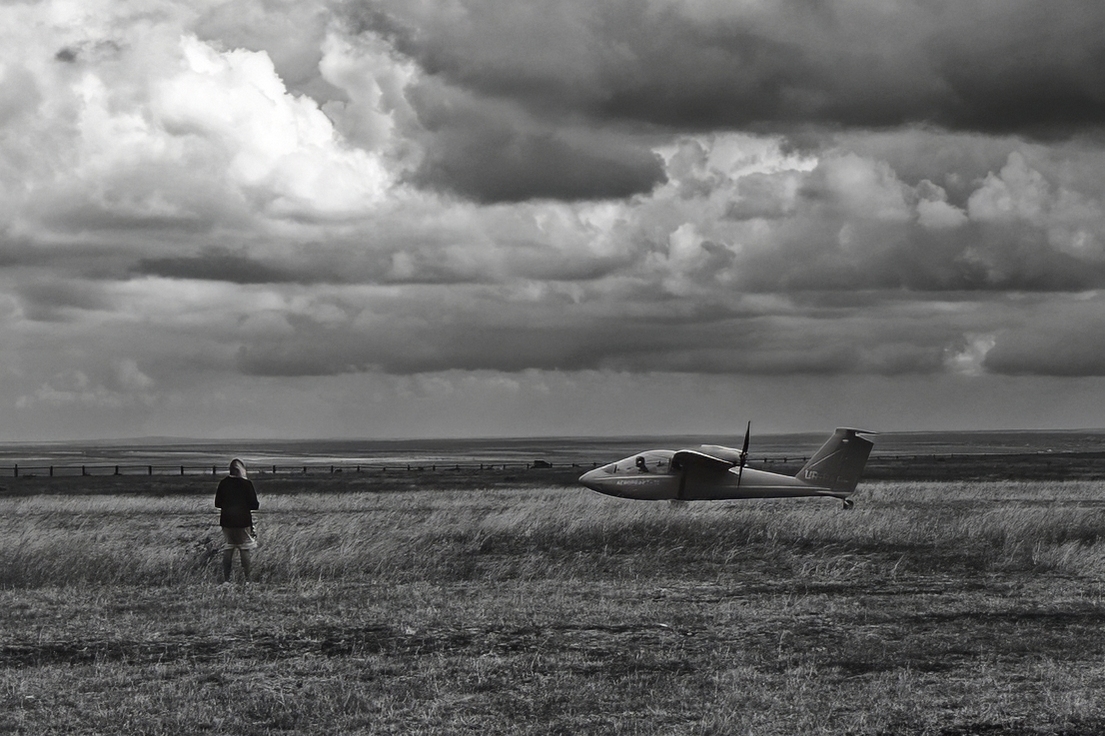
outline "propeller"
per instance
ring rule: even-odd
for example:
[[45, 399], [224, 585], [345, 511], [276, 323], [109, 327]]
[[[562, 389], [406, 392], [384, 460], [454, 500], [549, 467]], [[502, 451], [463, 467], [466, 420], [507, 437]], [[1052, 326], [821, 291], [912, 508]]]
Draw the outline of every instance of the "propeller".
[[[749, 421], [746, 427], [746, 431], [741, 451], [739, 457], [739, 464], [737, 486], [739, 489], [747, 458], [750, 440], [750, 436], [751, 422]], [[688, 467], [678, 467], [680, 474], [679, 483], [675, 500], [682, 501], [685, 497], [685, 490], [687, 482], [688, 471]], [[673, 469], [677, 468], [674, 458], [672, 464]]]
[[746, 428], [746, 432], [740, 456], [737, 486], [739, 489], [744, 467], [746, 463], [750, 439], [750, 428], [751, 422], [749, 421]]

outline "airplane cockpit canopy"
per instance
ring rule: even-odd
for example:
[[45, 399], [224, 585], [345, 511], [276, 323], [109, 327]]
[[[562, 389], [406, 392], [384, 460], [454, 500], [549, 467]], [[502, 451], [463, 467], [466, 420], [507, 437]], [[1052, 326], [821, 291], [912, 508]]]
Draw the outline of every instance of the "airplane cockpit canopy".
[[674, 453], [670, 450], [648, 450], [607, 465], [600, 468], [605, 472], [611, 474], [669, 473], [671, 469], [671, 459]]

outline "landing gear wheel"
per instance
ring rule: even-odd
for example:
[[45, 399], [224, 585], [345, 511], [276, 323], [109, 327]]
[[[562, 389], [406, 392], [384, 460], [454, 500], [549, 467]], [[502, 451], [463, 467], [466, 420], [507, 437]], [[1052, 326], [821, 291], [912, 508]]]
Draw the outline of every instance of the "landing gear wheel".
[[843, 509], [848, 510], [853, 508], [854, 502], [850, 499], [843, 499]]

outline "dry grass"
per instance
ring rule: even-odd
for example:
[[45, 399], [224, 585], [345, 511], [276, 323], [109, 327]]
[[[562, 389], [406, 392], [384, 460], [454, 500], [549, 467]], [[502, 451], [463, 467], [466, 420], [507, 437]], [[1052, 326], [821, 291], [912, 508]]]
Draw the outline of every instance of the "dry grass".
[[1100, 641], [1105, 584], [1105, 513], [1096, 483], [884, 483], [867, 484], [850, 512], [825, 499], [669, 505], [621, 501], [566, 488], [376, 493], [263, 493], [256, 584], [217, 586], [217, 520], [207, 487], [160, 497], [47, 495], [0, 498], [0, 602], [6, 618], [0, 656], [0, 730], [18, 733], [214, 733], [749, 734], [1087, 734], [1105, 731], [1105, 641]]

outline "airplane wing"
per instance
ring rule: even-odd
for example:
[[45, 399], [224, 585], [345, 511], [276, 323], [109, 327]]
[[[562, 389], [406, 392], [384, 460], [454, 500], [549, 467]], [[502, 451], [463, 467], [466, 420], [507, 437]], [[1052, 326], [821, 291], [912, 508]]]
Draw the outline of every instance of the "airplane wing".
[[738, 464], [695, 450], [679, 450], [672, 456], [672, 467], [679, 469], [690, 469], [711, 471], [719, 473], [726, 472]]

